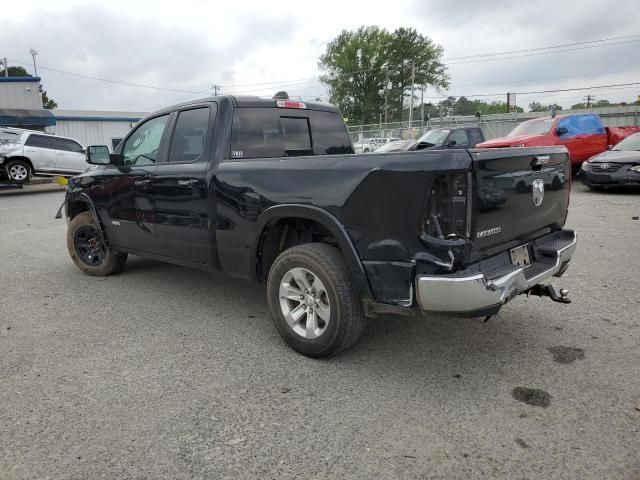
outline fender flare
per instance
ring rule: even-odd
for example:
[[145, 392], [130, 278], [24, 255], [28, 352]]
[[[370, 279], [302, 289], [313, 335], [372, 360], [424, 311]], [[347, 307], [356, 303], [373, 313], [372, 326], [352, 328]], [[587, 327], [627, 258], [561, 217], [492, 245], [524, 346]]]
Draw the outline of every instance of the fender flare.
[[256, 238], [250, 249], [250, 264], [252, 277], [257, 280], [257, 255], [265, 229], [268, 225], [281, 219], [292, 218], [301, 218], [314, 221], [322, 225], [336, 238], [339, 247], [354, 281], [355, 287], [363, 300], [373, 298], [366, 273], [355, 247], [344, 227], [335, 216], [323, 209], [315, 206], [295, 204], [282, 204], [270, 207], [261, 214], [256, 224]]
[[107, 248], [109, 248], [109, 244], [105, 235], [102, 223], [97, 212], [97, 210], [93, 201], [86, 193], [79, 193], [71, 197], [67, 196], [65, 200], [65, 213], [68, 219], [69, 217], [69, 205], [72, 203], [83, 203], [87, 205], [88, 210], [94, 219], [97, 226], [100, 239]]

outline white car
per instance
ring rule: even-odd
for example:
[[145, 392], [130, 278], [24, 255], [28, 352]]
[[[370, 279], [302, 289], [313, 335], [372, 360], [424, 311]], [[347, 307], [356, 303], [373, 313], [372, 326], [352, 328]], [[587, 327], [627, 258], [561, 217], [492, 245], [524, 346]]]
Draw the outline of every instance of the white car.
[[85, 149], [80, 143], [72, 139], [48, 134], [36, 131], [0, 127], [0, 174], [4, 179], [17, 184], [23, 184], [28, 182], [32, 175], [55, 175], [70, 176], [82, 173], [90, 165], [86, 162]]

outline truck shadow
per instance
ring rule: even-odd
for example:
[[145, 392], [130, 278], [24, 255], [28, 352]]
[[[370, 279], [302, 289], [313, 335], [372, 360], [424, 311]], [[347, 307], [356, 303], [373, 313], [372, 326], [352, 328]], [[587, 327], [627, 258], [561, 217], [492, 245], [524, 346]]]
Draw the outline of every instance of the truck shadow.
[[[125, 284], [146, 284], [146, 288], [159, 294], [164, 301], [173, 303], [178, 310], [187, 311], [191, 308], [210, 313], [207, 322], [222, 322], [227, 325], [215, 325], [233, 337], [250, 328], [252, 335], [228, 343], [229, 352], [217, 352], [222, 355], [237, 356], [244, 350], [274, 351], [273, 357], [281, 356], [281, 361], [303, 363], [311, 370], [323, 367], [324, 373], [352, 371], [364, 375], [380, 375], [384, 373], [412, 377], [417, 373], [446, 377], [463, 376], [480, 368], [500, 375], [504, 366], [512, 367], [527, 361], [529, 344], [541, 341], [535, 336], [541, 327], [538, 322], [531, 320], [536, 311], [535, 300], [516, 299], [517, 307], [508, 306], [496, 317], [484, 324], [483, 319], [465, 319], [440, 315], [421, 317], [408, 317], [386, 316], [368, 320], [367, 330], [360, 343], [354, 347], [328, 360], [314, 360], [304, 357], [289, 349], [279, 337], [271, 320], [267, 305], [265, 287], [242, 279], [170, 265], [152, 260], [131, 257], [124, 271], [114, 279], [123, 282], [122, 288], [130, 288]], [[174, 322], [190, 322], [189, 316], [176, 318]]]

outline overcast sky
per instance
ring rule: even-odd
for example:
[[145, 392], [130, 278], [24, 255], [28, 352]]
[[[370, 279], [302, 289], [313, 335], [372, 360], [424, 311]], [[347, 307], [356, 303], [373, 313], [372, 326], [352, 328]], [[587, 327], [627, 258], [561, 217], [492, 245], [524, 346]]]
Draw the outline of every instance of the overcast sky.
[[[402, 0], [390, 1], [276, 1], [210, 2], [202, 0], [158, 1], [130, 1], [31, 0], [12, 7], [0, 27], [0, 56], [8, 56], [10, 65], [22, 63], [33, 74], [29, 48], [37, 48], [38, 73], [48, 93], [64, 109], [147, 111], [176, 102], [206, 96], [213, 84], [222, 85], [222, 92], [270, 95], [283, 88], [292, 95], [310, 99], [326, 93], [317, 79], [317, 61], [329, 42], [344, 29], [355, 29], [362, 25], [376, 25], [392, 30], [398, 27], [413, 27], [444, 47], [445, 57], [449, 58], [452, 96], [501, 93], [518, 92], [640, 82], [640, 12], [637, 0], [619, 0], [615, 2], [494, 0], [490, 1]], [[635, 100], [640, 93], [639, 86], [605, 90], [517, 95], [517, 103], [525, 108], [531, 101], [556, 102], [567, 107], [591, 93], [598, 99]], [[503, 60], [472, 62], [474, 55], [527, 49], [633, 35], [637, 36], [608, 42], [608, 46], [585, 48], [596, 44], [568, 47], [569, 52], [539, 55], [544, 51], [525, 52], [528, 56]], [[179, 90], [175, 92], [115, 84], [63, 74], [50, 69], [130, 83]], [[424, 95], [435, 96], [439, 93], [431, 90]]]

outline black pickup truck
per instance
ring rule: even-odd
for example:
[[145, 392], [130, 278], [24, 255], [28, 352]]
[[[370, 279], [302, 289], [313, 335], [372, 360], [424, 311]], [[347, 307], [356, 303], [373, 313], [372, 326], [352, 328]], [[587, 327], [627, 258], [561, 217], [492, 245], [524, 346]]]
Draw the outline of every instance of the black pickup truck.
[[[551, 183], [554, 178], [570, 179], [568, 153], [561, 147], [468, 150], [458, 149], [355, 155], [340, 112], [331, 105], [290, 100], [224, 96], [182, 104], [156, 112], [139, 122], [111, 155], [106, 146], [90, 146], [86, 156], [92, 167], [69, 181], [64, 205], [68, 223], [67, 244], [70, 256], [79, 268], [89, 275], [110, 275], [123, 269], [128, 253], [267, 283], [268, 304], [277, 329], [292, 348], [311, 357], [327, 357], [354, 344], [364, 331], [365, 318], [382, 314], [420, 314], [438, 312], [471, 316], [491, 316], [517, 294], [529, 293], [568, 303], [566, 291], [557, 292], [544, 281], [565, 271], [576, 246], [576, 233], [564, 228], [571, 186], [566, 181]], [[526, 188], [515, 188], [524, 178]]]

